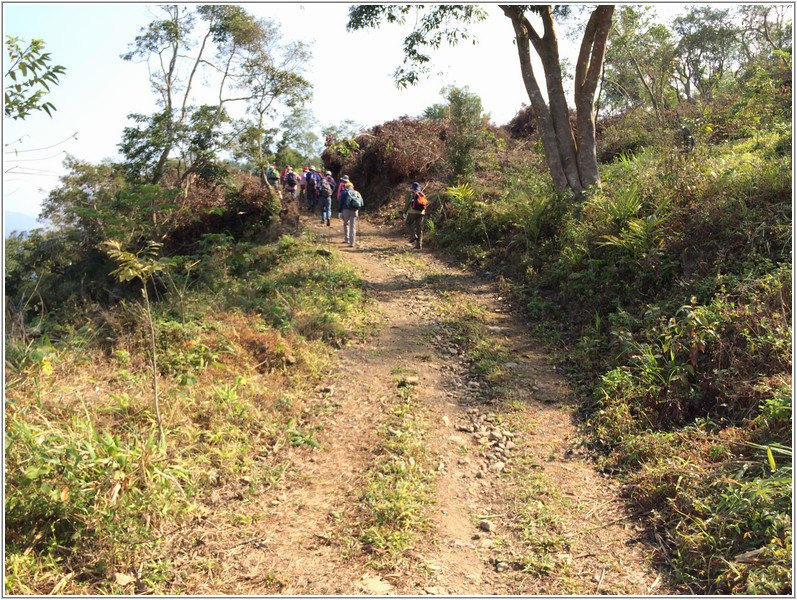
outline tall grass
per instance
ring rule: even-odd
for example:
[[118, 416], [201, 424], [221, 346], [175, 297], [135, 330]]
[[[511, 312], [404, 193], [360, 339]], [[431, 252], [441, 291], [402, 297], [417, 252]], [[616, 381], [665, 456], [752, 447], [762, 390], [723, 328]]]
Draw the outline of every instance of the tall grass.
[[260, 493], [279, 480], [284, 466], [280, 448], [317, 445], [313, 438], [316, 395], [307, 392], [329, 368], [332, 347], [367, 334], [369, 326], [362, 284], [347, 265], [309, 239], [284, 237], [272, 245], [260, 245], [216, 235], [189, 257], [172, 261], [176, 268], [186, 260], [193, 268], [169, 274], [177, 285], [151, 286], [151, 324], [157, 335], [161, 423], [170, 445], [157, 444], [158, 419], [151, 402], [149, 369], [150, 329], [141, 325], [139, 310], [129, 302], [102, 309], [96, 321], [56, 340], [17, 341], [6, 367], [6, 593], [127, 593], [135, 582], [137, 592], [169, 593], [169, 546], [164, 531], [179, 531], [205, 514], [210, 495], [228, 487], [243, 495]]

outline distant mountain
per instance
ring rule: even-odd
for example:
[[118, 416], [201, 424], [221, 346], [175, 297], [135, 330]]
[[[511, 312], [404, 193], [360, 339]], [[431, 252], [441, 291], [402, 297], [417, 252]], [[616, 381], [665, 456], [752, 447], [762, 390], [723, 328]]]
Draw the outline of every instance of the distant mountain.
[[8, 211], [4, 211], [3, 215], [4, 225], [4, 237], [9, 237], [10, 233], [14, 231], [20, 232], [29, 231], [38, 228], [43, 228], [43, 225], [37, 221], [36, 217], [27, 214]]

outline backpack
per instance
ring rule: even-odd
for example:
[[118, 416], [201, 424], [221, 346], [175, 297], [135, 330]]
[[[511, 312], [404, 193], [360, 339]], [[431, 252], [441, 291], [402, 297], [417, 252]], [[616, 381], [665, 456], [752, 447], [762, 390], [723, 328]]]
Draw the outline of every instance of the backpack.
[[285, 178], [285, 182], [290, 186], [294, 186], [297, 184], [298, 180], [297, 176], [294, 172], [290, 172], [286, 174]]
[[320, 188], [321, 192], [324, 197], [331, 196], [333, 191], [330, 182], [326, 179], [322, 179]]
[[423, 192], [416, 192], [414, 195], [413, 200], [411, 204], [411, 208], [415, 210], [422, 211], [426, 210], [428, 206], [428, 200]]
[[363, 199], [360, 193], [354, 189], [350, 189], [347, 193], [347, 198], [346, 202], [347, 208], [352, 209], [358, 209], [363, 207]]
[[310, 189], [315, 190], [317, 186], [317, 180], [315, 174], [309, 171], [306, 177], [307, 188]]

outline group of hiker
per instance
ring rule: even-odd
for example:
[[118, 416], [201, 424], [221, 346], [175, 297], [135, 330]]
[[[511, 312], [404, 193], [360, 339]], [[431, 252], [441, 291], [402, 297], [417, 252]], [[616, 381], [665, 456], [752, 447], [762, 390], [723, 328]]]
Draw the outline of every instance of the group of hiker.
[[[314, 166], [304, 166], [300, 174], [287, 165], [280, 173], [273, 164], [266, 170], [266, 178], [269, 185], [277, 189], [281, 188], [284, 200], [286, 194], [314, 215], [316, 207], [320, 208], [321, 223], [330, 226], [332, 216], [333, 196], [337, 204], [337, 215], [343, 222], [344, 243], [352, 247], [356, 245], [357, 223], [359, 216], [359, 209], [363, 207], [363, 197], [346, 174], [337, 183], [328, 169], [323, 174]], [[412, 235], [409, 243], [419, 250], [423, 246], [423, 224], [428, 203], [419, 183], [413, 182], [406, 198], [403, 216]]]

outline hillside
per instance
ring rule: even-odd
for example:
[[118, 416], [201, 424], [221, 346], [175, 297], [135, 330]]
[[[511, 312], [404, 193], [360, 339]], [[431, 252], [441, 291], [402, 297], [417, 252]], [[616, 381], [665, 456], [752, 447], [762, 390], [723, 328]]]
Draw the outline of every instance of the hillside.
[[[792, 160], [791, 93], [778, 64], [771, 72], [757, 67], [703, 99], [658, 112], [640, 104], [597, 122], [601, 184], [574, 195], [555, 190], [532, 112], [525, 108], [505, 127], [494, 127], [480, 112], [458, 122], [450, 106], [426, 118], [399, 118], [347, 137], [329, 136], [320, 163], [337, 181], [346, 174], [365, 198], [356, 246], [343, 245], [340, 220], [326, 225], [283, 189], [262, 186], [257, 166], [217, 161], [203, 153], [189, 170], [181, 160], [157, 161], [157, 184], [140, 174], [152, 165], [69, 162], [70, 171], [44, 205], [52, 229], [6, 239], [5, 590], [8, 594], [352, 594], [510, 595], [792, 594]], [[423, 250], [409, 247], [402, 213], [411, 182], [419, 181], [429, 199]]]
[[[789, 473], [782, 458], [791, 430], [782, 405], [790, 398], [789, 347], [784, 345], [789, 304], [786, 263], [767, 263], [767, 275], [741, 278], [745, 290], [723, 287], [722, 304], [694, 303], [668, 320], [665, 300], [653, 322], [668, 325], [666, 340], [692, 339], [691, 346], [673, 347], [670, 361], [698, 367], [670, 381], [668, 404], [620, 404], [650, 398], [622, 388], [640, 379], [632, 370], [644, 354], [595, 379], [620, 334], [641, 353], [645, 343], [630, 311], [584, 320], [608, 298], [630, 297], [643, 288], [624, 271], [622, 289], [602, 270], [589, 282], [573, 278], [556, 298], [547, 286], [524, 287], [517, 275], [541, 248], [551, 224], [540, 223], [536, 245], [516, 246], [517, 231], [500, 231], [527, 208], [519, 203], [489, 212], [466, 193], [429, 182], [434, 218], [442, 222], [427, 237], [432, 249], [418, 252], [404, 245], [397, 215], [404, 187], [374, 180], [387, 201], [365, 209], [358, 248], [340, 245], [339, 221], [329, 229], [287, 202], [280, 213], [299, 228], [259, 225], [237, 240], [235, 219], [223, 214], [177, 228], [170, 246], [179, 247], [204, 227], [198, 254], [153, 264], [142, 253], [130, 263], [161, 265], [171, 273], [155, 287], [162, 299], [154, 308], [161, 407], [153, 408], [146, 313], [139, 301], [96, 310], [77, 328], [50, 328], [46, 337], [11, 340], [6, 365], [7, 470], [7, 590], [11, 593], [348, 594], [647, 594], [718, 591], [718, 583], [701, 587], [689, 573], [696, 568], [685, 544], [704, 552], [711, 534], [719, 552], [736, 561], [721, 589], [742, 585], [787, 590]], [[713, 379], [715, 409], [696, 413], [679, 399], [679, 388], [710, 370], [714, 346], [725, 358], [724, 380]], [[775, 244], [777, 234], [759, 238], [727, 227], [691, 246], [690, 272], [715, 273], [703, 262], [727, 256], [713, 240]], [[771, 197], [756, 196], [761, 226], [780, 228], [788, 200], [786, 181]], [[727, 341], [752, 322], [759, 328], [756, 355]], [[723, 514], [722, 530], [711, 529], [700, 512], [702, 505], [715, 514]], [[754, 414], [739, 381], [749, 381], [751, 398], [768, 398]], [[634, 414], [667, 424], [659, 429], [638, 428]], [[741, 467], [724, 490], [716, 473]], [[733, 532], [753, 526], [769, 538], [761, 547], [761, 538]], [[453, 227], [462, 266], [448, 253]], [[268, 202], [243, 201], [256, 216]], [[596, 286], [588, 302], [574, 286]], [[744, 405], [728, 407], [728, 385]], [[647, 302], [664, 291], [658, 284], [643, 294]], [[600, 215], [600, 198], [580, 209]], [[630, 253], [634, 266], [654, 258]], [[581, 237], [602, 226], [594, 217]], [[686, 228], [700, 224], [671, 213]], [[164, 439], [158, 442], [156, 419], [162, 419]], [[660, 369], [652, 355], [646, 369]], [[758, 504], [743, 503], [755, 492]], [[687, 527], [701, 522], [702, 534]]]

